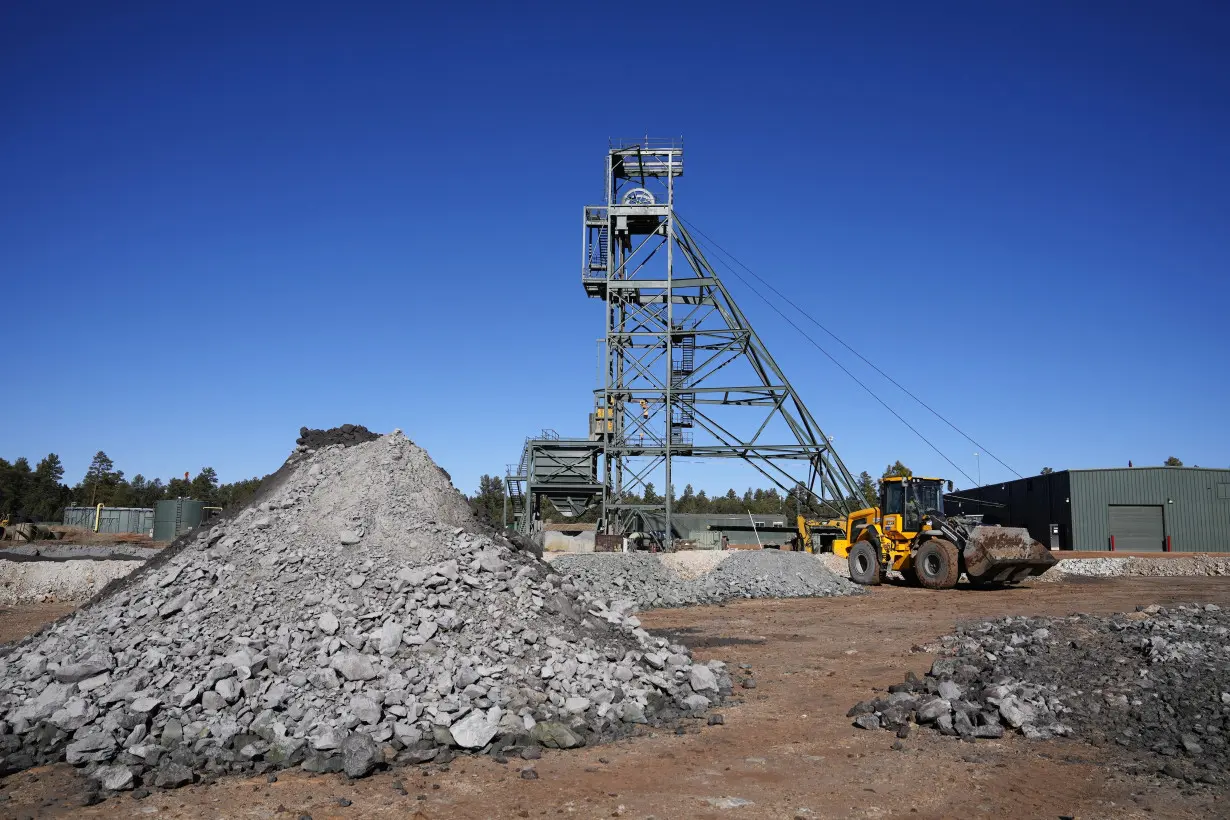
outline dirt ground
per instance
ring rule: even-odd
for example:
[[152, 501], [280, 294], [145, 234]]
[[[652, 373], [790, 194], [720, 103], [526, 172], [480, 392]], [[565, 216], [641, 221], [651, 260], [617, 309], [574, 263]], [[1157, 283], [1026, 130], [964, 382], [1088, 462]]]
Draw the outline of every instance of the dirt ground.
[[74, 610], [77, 605], [70, 603], [51, 603], [43, 604], [0, 606], [0, 643], [6, 643], [18, 640], [33, 632], [43, 625]]
[[[954, 590], [940, 593], [888, 585], [856, 598], [760, 601], [644, 613], [645, 626], [677, 635], [703, 659], [720, 658], [732, 666], [750, 665], [757, 687], [736, 690], [737, 703], [721, 708], [725, 725], [709, 727], [697, 720], [677, 731], [658, 730], [616, 743], [568, 752], [548, 752], [538, 761], [459, 758], [443, 769], [434, 765], [385, 772], [361, 781], [285, 771], [271, 784], [264, 778], [234, 779], [136, 798], [128, 794], [88, 808], [73, 804], [80, 789], [69, 766], [60, 766], [16, 774], [0, 782], [0, 816], [301, 818], [508, 818], [515, 817], [642, 818], [993, 817], [1001, 818], [1198, 817], [1227, 816], [1215, 793], [1191, 790], [1171, 779], [1123, 775], [1115, 751], [1068, 740], [1031, 742], [1018, 737], [972, 743], [915, 730], [895, 752], [892, 733], [855, 730], [845, 715], [850, 706], [912, 670], [920, 674], [930, 667], [931, 655], [913, 649], [950, 632], [959, 620], [1014, 614], [1112, 613], [1152, 603], [1209, 602], [1230, 606], [1230, 578], [1121, 578], [1072, 580], [1001, 591]], [[36, 627], [38, 607], [0, 613], [0, 637], [8, 640]], [[723, 809], [722, 797], [751, 802]], [[42, 610], [44, 620], [62, 613], [62, 608]], [[521, 769], [535, 770], [538, 779], [522, 779]]]

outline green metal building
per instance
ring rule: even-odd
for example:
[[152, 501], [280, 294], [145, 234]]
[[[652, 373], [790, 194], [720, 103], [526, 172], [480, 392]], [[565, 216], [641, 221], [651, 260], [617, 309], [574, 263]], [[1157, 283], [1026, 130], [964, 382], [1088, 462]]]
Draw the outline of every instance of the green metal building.
[[1062, 471], [956, 492], [945, 496], [945, 512], [983, 515], [985, 523], [1027, 527], [1034, 539], [1057, 550], [1148, 552], [1230, 552], [1230, 470], [1178, 467], [1145, 467]]

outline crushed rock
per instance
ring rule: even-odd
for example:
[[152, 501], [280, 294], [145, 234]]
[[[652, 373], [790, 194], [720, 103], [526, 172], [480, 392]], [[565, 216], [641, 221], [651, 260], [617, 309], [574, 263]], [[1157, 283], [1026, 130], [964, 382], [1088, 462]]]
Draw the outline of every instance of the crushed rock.
[[0, 606], [31, 603], [67, 602], [85, 601], [99, 592], [111, 581], [126, 576], [142, 565], [143, 561], [108, 560], [36, 561], [16, 561], [0, 560]]
[[695, 580], [712, 571], [733, 553], [729, 551], [715, 550], [685, 550], [677, 552], [662, 554], [659, 559], [682, 580]]
[[730, 693], [730, 678], [722, 663], [694, 664], [687, 649], [641, 630], [630, 602], [600, 600], [476, 523], [466, 501], [430, 457], [398, 431], [375, 439], [358, 427], [302, 434], [297, 449], [247, 508], [207, 531], [197, 530], [78, 611], [18, 644], [0, 648], [0, 774], [66, 759], [109, 790], [148, 786], [173, 788], [227, 773], [261, 773], [289, 767], [362, 776], [386, 764], [443, 761], [462, 751], [515, 754], [542, 746], [570, 748], [626, 734], [638, 724], [700, 714]]
[[551, 566], [577, 579], [599, 597], [625, 597], [644, 609], [716, 603], [742, 598], [826, 597], [861, 593], [861, 588], [829, 571], [813, 554], [770, 550], [733, 550], [720, 553], [726, 555], [711, 571], [688, 578], [674, 572], [669, 556], [647, 553], [564, 554], [554, 557]]
[[1001, 737], [1014, 732], [1034, 740], [1068, 736], [1098, 745], [1116, 744], [1136, 756], [1138, 773], [1162, 772], [1195, 783], [1229, 785], [1230, 756], [1230, 614], [1213, 604], [1166, 607], [1153, 605], [1115, 616], [1009, 617], [966, 625], [941, 641], [941, 654], [923, 679], [908, 673], [904, 682], [889, 687], [886, 695], [856, 704], [848, 714], [858, 728], [900, 731], [913, 723], [966, 739]]
[[815, 556], [823, 565], [836, 575], [849, 579], [849, 564], [848, 559], [831, 552], [829, 553], [822, 553]]
[[1061, 560], [1052, 568], [1042, 575], [1029, 579], [1034, 582], [1047, 582], [1062, 580], [1066, 576], [1107, 577], [1130, 577], [1230, 576], [1230, 556], [1200, 555], [1150, 558], [1146, 557], [1130, 557], [1072, 558]]

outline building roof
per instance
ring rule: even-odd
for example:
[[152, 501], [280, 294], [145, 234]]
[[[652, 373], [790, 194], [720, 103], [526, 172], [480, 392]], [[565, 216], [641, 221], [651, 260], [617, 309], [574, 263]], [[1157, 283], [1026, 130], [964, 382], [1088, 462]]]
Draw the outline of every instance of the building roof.
[[1187, 471], [1228, 472], [1230, 468], [1225, 468], [1190, 466], [1144, 465], [1129, 467], [1123, 466], [1119, 467], [1085, 468], [1066, 470], [1066, 472], [1134, 472], [1153, 469], [1162, 470]]

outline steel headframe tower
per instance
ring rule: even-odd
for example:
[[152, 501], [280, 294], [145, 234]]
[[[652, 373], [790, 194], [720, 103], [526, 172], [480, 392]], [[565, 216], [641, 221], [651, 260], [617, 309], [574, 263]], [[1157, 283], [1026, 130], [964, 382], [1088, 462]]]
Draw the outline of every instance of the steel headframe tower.
[[[603, 443], [603, 527], [608, 533], [657, 532], [668, 549], [672, 538], [672, 461], [677, 458], [740, 458], [816, 513], [846, 513], [858, 492], [855, 481], [804, 404], [749, 323], [674, 210], [676, 182], [683, 174], [683, 139], [653, 140], [611, 140], [606, 160], [606, 204], [584, 207], [583, 283], [587, 295], [605, 300], [602, 383], [595, 391], [595, 414], [590, 436]], [[656, 477], [664, 477], [664, 498], [650, 503], [632, 503], [626, 494], [639, 493]]]

